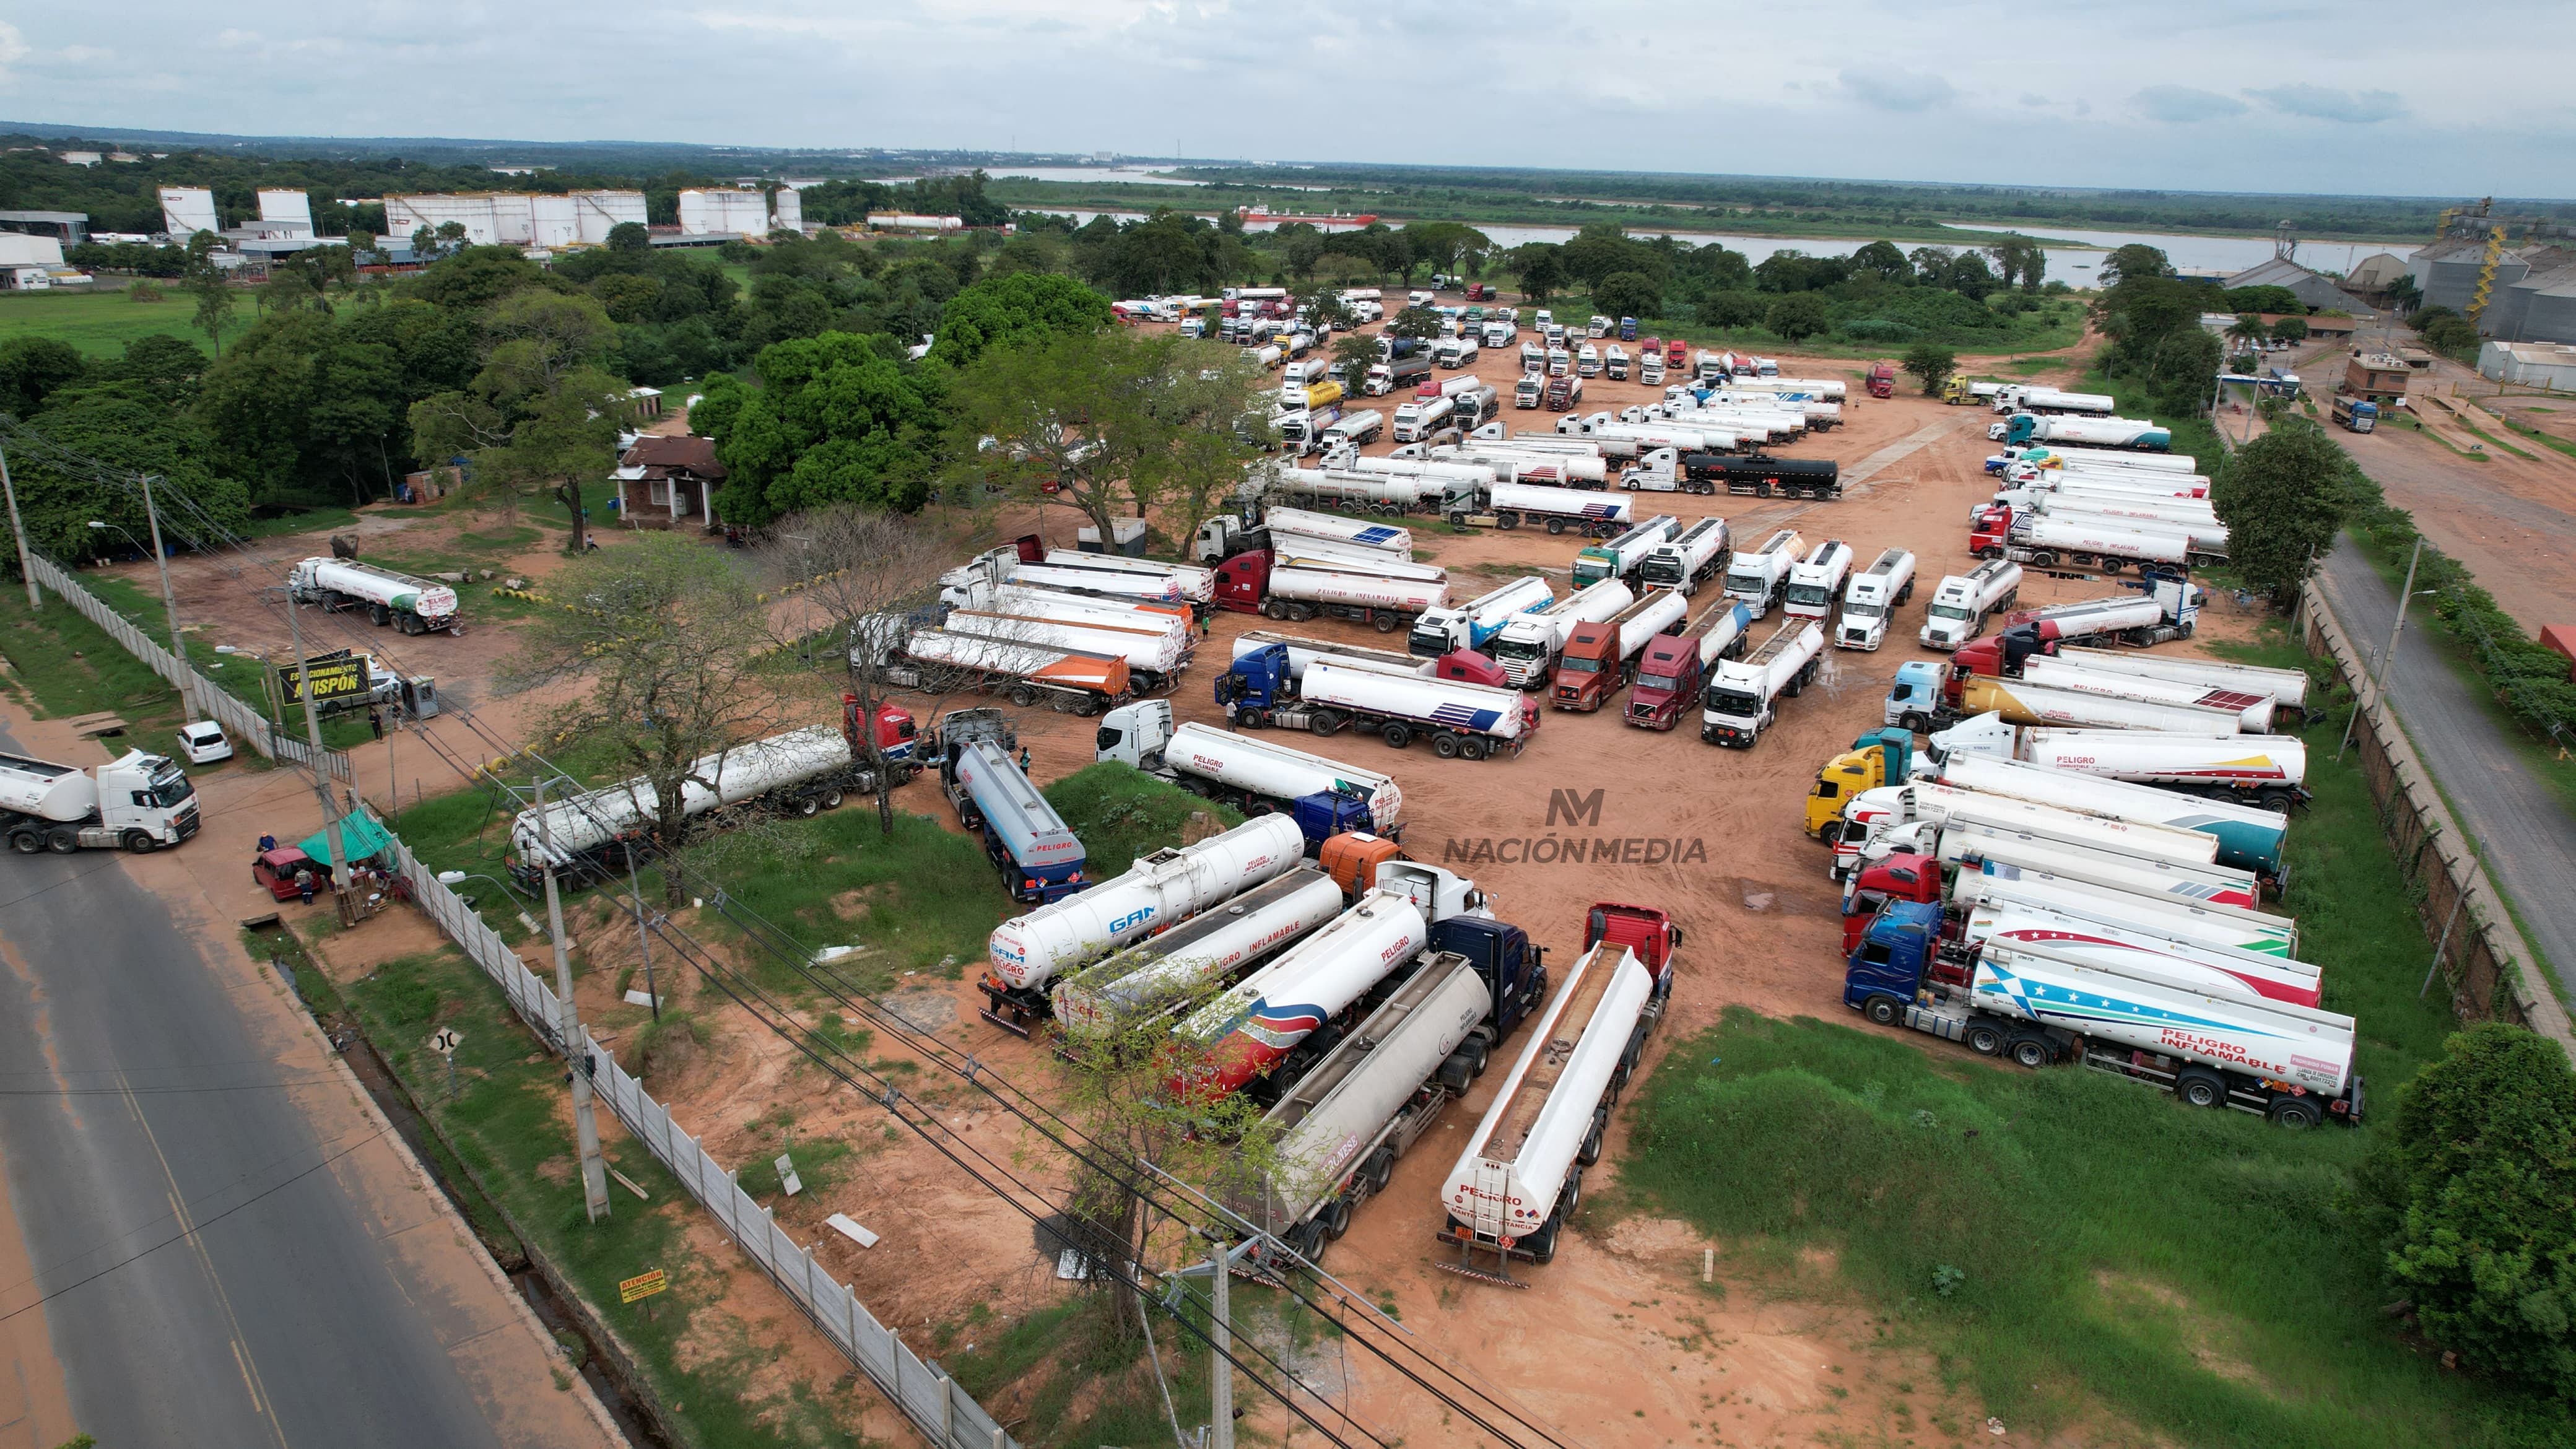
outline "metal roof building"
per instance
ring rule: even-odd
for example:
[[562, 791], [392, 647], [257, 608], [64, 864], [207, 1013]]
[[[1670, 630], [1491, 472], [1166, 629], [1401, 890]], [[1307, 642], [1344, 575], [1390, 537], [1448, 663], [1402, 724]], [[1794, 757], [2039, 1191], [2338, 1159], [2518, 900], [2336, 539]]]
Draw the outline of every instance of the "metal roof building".
[[2484, 376], [2498, 382], [2576, 392], [2576, 345], [2489, 341], [2481, 347], [2477, 370]]
[[2259, 286], [2284, 287], [2310, 308], [2349, 308], [2354, 304], [2335, 281], [2287, 258], [2275, 257], [2226, 278], [2225, 287], [2230, 290]]
[[0, 231], [52, 236], [66, 247], [83, 244], [89, 237], [88, 218], [86, 213], [36, 210], [0, 210]]

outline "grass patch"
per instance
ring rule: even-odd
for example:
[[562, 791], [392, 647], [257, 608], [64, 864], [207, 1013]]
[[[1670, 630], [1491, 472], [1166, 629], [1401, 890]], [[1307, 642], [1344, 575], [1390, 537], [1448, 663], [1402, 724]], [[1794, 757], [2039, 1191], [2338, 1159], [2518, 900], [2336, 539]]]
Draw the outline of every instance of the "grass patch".
[[[2570, 456], [2576, 456], [2576, 443], [2517, 420], [2500, 414], [2506, 426], [2518, 436]], [[2533, 408], [2529, 411], [2554, 411], [2551, 409]]]
[[[864, 955], [837, 963], [836, 970], [869, 992], [885, 989], [908, 972], [954, 979], [966, 963], [981, 962], [992, 927], [1024, 909], [1009, 899], [978, 841], [909, 810], [936, 807], [935, 786], [925, 778], [898, 799], [892, 835], [882, 835], [872, 797], [854, 796], [839, 809], [804, 820], [775, 823], [745, 835], [740, 848], [708, 869], [734, 900], [780, 928], [808, 951], [836, 944], [865, 946]], [[783, 968], [762, 964], [763, 977], [782, 990], [799, 984]]]
[[0, 679], [0, 689], [41, 715], [58, 719], [96, 712], [115, 712], [132, 725], [126, 740], [166, 752], [172, 742], [165, 737], [181, 722], [180, 696], [151, 669], [58, 597], [47, 596], [41, 609], [29, 610], [22, 584], [0, 589], [0, 655], [10, 667]]
[[1086, 876], [1099, 882], [1127, 871], [1138, 857], [1181, 844], [1183, 826], [1197, 813], [1209, 816], [1225, 829], [1243, 823], [1244, 817], [1229, 807], [1196, 796], [1124, 764], [1105, 762], [1088, 766], [1044, 789], [1044, 795], [1086, 847]]
[[[559, 1108], [565, 1092], [562, 1067], [512, 1015], [494, 984], [454, 950], [443, 950], [387, 963], [345, 990], [345, 1003], [454, 1154], [455, 1163], [568, 1279], [639, 1357], [641, 1369], [686, 1442], [710, 1446], [859, 1445], [858, 1437], [842, 1426], [858, 1417], [859, 1392], [804, 1385], [762, 1398], [749, 1393], [751, 1377], [775, 1358], [774, 1346], [754, 1340], [740, 1321], [696, 1331], [700, 1318], [723, 1305], [724, 1268], [692, 1250], [684, 1235], [699, 1210], [644, 1146], [630, 1139], [608, 1149], [609, 1164], [647, 1189], [647, 1201], [612, 1186], [612, 1216], [596, 1225], [585, 1221], [568, 1118]], [[644, 1307], [618, 1305], [617, 1282], [659, 1266], [674, 1286]], [[446, 1096], [447, 1065], [424, 1044], [438, 1026], [456, 1027], [464, 1038], [456, 1054], [457, 1093]]]
[[[2350, 1172], [2393, 1116], [2395, 1090], [2436, 1053], [2452, 1023], [2441, 1003], [2416, 999], [2430, 947], [2355, 764], [2327, 758], [2340, 714], [2310, 726], [2312, 806], [2290, 835], [2291, 895], [2307, 958], [2323, 963], [2327, 1008], [2356, 1015], [2372, 1113], [2366, 1128], [2289, 1134], [2237, 1112], [2196, 1113], [2129, 1082], [2068, 1067], [2035, 1074], [1989, 1064], [1940, 1044], [1893, 1040], [1813, 1018], [1773, 1021], [1742, 1010], [1670, 1054], [1639, 1099], [1635, 1152], [1620, 1173], [1621, 1188], [1734, 1242], [1748, 1264], [1782, 1261], [1786, 1248], [1816, 1240], [1836, 1246], [1842, 1276], [1898, 1319], [2012, 1427], [2048, 1436], [2103, 1408], [2172, 1440], [2202, 1446], [2488, 1444], [2515, 1443], [2542, 1414], [2536, 1403], [2443, 1373], [2392, 1335], [2372, 1249], [2356, 1240], [2335, 1206]], [[2265, 662], [2306, 662], [2278, 636], [2244, 655]]]
[[[164, 287], [164, 300], [143, 302], [131, 300], [123, 289], [88, 292], [0, 292], [0, 340], [23, 336], [60, 340], [93, 358], [120, 358], [128, 344], [145, 337], [166, 334], [182, 337], [203, 352], [212, 352], [204, 336], [193, 327], [195, 300], [174, 285], [155, 283]], [[237, 338], [257, 320], [245, 294], [226, 335]]]

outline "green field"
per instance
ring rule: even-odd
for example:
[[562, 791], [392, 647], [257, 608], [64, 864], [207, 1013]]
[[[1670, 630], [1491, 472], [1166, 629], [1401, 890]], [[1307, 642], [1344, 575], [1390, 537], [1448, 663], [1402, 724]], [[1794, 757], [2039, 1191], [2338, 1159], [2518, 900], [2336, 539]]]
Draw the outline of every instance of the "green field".
[[[167, 288], [164, 301], [134, 302], [121, 290], [90, 292], [0, 293], [0, 342], [19, 335], [61, 339], [91, 357], [119, 357], [128, 343], [155, 334], [179, 335], [205, 350], [205, 338], [193, 328], [194, 300]], [[237, 308], [227, 334], [236, 335], [254, 321], [249, 306]]]
[[[2380, 1310], [2392, 1298], [2340, 1206], [2353, 1169], [2393, 1118], [2399, 1089], [2440, 1047], [2453, 1022], [2441, 1003], [2416, 998], [2430, 950], [2358, 769], [2321, 748], [2343, 725], [2339, 713], [2310, 724], [2312, 805], [2290, 834], [2288, 910], [2302, 921], [2301, 956], [2324, 964], [2325, 1006], [2359, 1019], [2358, 1066], [2370, 1093], [2367, 1126], [2293, 1134], [2237, 1112], [2190, 1112], [2163, 1094], [2073, 1066], [2034, 1072], [1989, 1063], [1937, 1042], [1892, 1039], [1846, 1026], [1829, 975], [1818, 981], [1819, 1018], [1772, 1020], [1742, 1010], [1669, 1054], [1637, 1104], [1637, 1145], [1619, 1177], [1624, 1194], [1713, 1233], [1755, 1277], [1786, 1269], [1799, 1245], [1830, 1244], [1842, 1279], [1887, 1314], [1901, 1345], [1932, 1353], [1950, 1387], [1972, 1392], [2019, 1436], [2093, 1427], [2105, 1411], [2158, 1441], [2205, 1447], [2469, 1445], [2545, 1443], [2550, 1411], [2507, 1390], [2444, 1372]], [[2251, 662], [2296, 662], [2279, 633]]]

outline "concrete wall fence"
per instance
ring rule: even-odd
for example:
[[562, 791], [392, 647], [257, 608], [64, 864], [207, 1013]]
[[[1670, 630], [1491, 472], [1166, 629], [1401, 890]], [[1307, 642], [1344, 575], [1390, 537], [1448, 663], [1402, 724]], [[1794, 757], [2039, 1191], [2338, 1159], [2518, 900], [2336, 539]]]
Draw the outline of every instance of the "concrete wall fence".
[[[592, 1043], [593, 1088], [622, 1125], [651, 1151], [818, 1329], [939, 1449], [1016, 1449], [1016, 1444], [972, 1397], [869, 1314], [850, 1287], [816, 1265], [813, 1247], [796, 1242], [735, 1180], [606, 1049]], [[514, 1010], [560, 1056], [558, 997], [467, 904], [397, 838], [391, 850], [421, 909], [502, 989]], [[310, 754], [306, 744], [274, 733], [258, 712], [202, 678], [45, 558], [32, 559], [35, 579], [174, 685], [191, 687], [228, 732], [271, 758], [302, 760]], [[334, 779], [351, 780], [351, 761], [340, 751], [325, 750], [326, 766]]]
[[2497, 1019], [2517, 1023], [2552, 1038], [2576, 1057], [2567, 1011], [2544, 981], [2471, 846], [2398, 723], [2366, 675], [2366, 660], [2312, 586], [2302, 593], [2297, 622], [2308, 651], [2329, 659], [2354, 695], [2362, 713], [2352, 744], [2400, 869], [2410, 885], [2429, 940], [2439, 943], [2439, 969], [2456, 1015], [2465, 1020]]

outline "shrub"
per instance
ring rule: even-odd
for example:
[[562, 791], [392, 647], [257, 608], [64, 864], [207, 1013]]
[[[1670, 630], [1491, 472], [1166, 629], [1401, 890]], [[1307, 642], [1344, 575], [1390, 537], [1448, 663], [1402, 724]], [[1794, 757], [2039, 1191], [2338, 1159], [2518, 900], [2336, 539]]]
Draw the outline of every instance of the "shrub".
[[130, 284], [125, 290], [126, 300], [135, 303], [152, 303], [162, 301], [165, 295], [162, 289], [147, 282], [139, 280]]
[[1873, 341], [1891, 343], [1910, 342], [1919, 336], [1918, 330], [1910, 324], [1882, 317], [1869, 317], [1846, 323], [1841, 329], [1846, 337], [1856, 341]]
[[1902, 365], [1905, 371], [1919, 380], [1926, 395], [1938, 393], [1955, 370], [1955, 355], [1950, 349], [1930, 343], [1921, 343], [1910, 349], [1904, 357]]
[[1785, 341], [1793, 343], [1823, 332], [1830, 321], [1823, 298], [1813, 293], [1791, 293], [1772, 302], [1764, 317], [1766, 327]]
[[1698, 320], [1705, 326], [1722, 329], [1734, 329], [1760, 325], [1764, 315], [1765, 303], [1758, 294], [1741, 291], [1713, 292], [1699, 302], [1697, 310]]
[[2450, 1037], [2443, 1059], [2426, 1066], [2402, 1092], [2394, 1134], [2376, 1150], [2358, 1179], [2365, 1229], [2376, 1231], [2389, 1278], [2411, 1298], [2425, 1334], [2474, 1365], [2564, 1399], [2576, 1399], [2576, 1075], [2558, 1045], [2521, 1028], [2490, 1021]]

